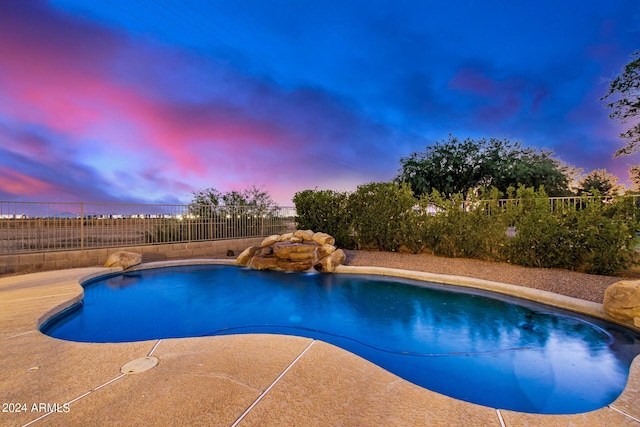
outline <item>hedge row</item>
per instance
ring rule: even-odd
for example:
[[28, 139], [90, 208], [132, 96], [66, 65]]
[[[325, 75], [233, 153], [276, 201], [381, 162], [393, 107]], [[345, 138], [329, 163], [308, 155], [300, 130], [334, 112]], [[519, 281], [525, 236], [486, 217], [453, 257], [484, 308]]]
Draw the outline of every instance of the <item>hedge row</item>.
[[476, 196], [470, 193], [466, 199], [460, 194], [446, 199], [436, 192], [417, 200], [407, 184], [372, 183], [359, 186], [355, 192], [350, 193], [327, 190], [307, 190], [294, 194], [298, 228], [323, 231], [335, 236], [337, 245], [344, 248], [395, 251], [401, 248], [415, 253], [426, 251], [442, 256], [476, 258], [485, 260], [500, 261], [527, 266], [564, 268], [598, 274], [611, 274], [626, 268], [632, 263], [636, 236], [638, 210], [631, 198], [619, 197], [606, 202], [597, 195], [581, 199], [579, 203], [567, 203], [551, 208], [550, 201], [542, 188], [538, 192], [531, 188], [509, 189], [508, 200], [499, 199], [502, 195], [495, 189]]

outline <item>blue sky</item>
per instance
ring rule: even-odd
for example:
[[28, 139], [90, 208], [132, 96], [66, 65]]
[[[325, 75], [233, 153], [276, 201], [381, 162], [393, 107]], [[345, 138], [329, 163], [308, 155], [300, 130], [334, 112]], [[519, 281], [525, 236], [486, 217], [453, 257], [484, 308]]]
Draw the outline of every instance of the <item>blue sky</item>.
[[636, 1], [470, 1], [297, 1], [95, 0], [9, 1], [0, 2], [0, 200], [188, 202], [193, 191], [212, 186], [222, 191], [263, 185], [281, 204], [290, 204], [294, 192], [310, 188], [348, 190], [366, 182], [391, 180], [399, 170], [399, 159], [449, 136], [510, 138], [529, 146], [550, 149], [564, 162], [585, 169], [607, 168], [627, 183], [629, 166], [638, 162], [638, 156], [613, 159], [623, 125], [611, 121], [601, 99], [612, 79], [640, 46], [640, 4]]

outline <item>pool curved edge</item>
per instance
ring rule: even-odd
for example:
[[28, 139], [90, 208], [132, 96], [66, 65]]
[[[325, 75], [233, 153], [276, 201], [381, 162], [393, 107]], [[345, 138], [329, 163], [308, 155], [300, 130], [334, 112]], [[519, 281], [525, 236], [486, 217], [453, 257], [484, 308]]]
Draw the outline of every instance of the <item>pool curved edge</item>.
[[[43, 324], [56, 315], [59, 314], [70, 307], [79, 302], [84, 298], [84, 290], [83, 283], [92, 279], [119, 273], [124, 270], [120, 267], [98, 267], [94, 268], [89, 268], [91, 272], [87, 274], [84, 274], [75, 281], [78, 286], [78, 294], [67, 300], [56, 305], [48, 310], [36, 320], [36, 329], [39, 331]], [[76, 270], [63, 270], [72, 272]]]
[[[337, 273], [356, 274], [373, 274], [391, 276], [430, 281], [460, 286], [473, 287], [527, 299], [534, 300], [618, 323], [608, 317], [599, 304], [556, 294], [549, 292], [484, 280], [458, 276], [418, 272], [406, 270], [376, 267], [364, 267], [342, 266], [337, 269]], [[623, 415], [627, 421], [640, 422], [640, 411], [630, 410], [640, 398], [640, 356], [637, 356], [631, 365], [627, 384], [621, 395], [610, 405], [588, 413], [569, 415], [549, 415], [529, 414], [502, 410], [502, 414], [512, 422], [528, 420], [530, 422], [555, 419], [560, 422], [567, 422], [574, 417], [582, 417], [602, 412], [610, 409]], [[96, 278], [121, 273], [122, 268], [97, 268], [79, 270], [94, 270], [86, 274], [82, 271], [66, 270], [70, 275], [75, 275], [74, 281], [77, 288], [78, 294], [69, 299], [50, 308], [38, 320], [37, 331], [41, 324], [55, 314], [81, 300], [84, 294], [82, 283]], [[165, 261], [142, 264], [126, 271], [142, 270], [180, 265], [211, 264], [238, 266], [234, 261], [225, 259], [219, 260], [199, 260]], [[63, 280], [68, 284], [70, 278]], [[52, 277], [52, 282], [57, 278]]]
[[610, 317], [604, 310], [602, 304], [550, 292], [533, 288], [469, 277], [424, 272], [383, 267], [353, 266], [339, 266], [335, 271], [336, 273], [353, 274], [366, 274], [397, 277], [422, 281], [433, 282], [471, 288], [479, 289], [533, 301], [579, 313], [620, 325], [640, 333], [640, 328], [636, 327], [631, 321], [626, 322]]
[[[84, 288], [83, 284], [91, 280], [118, 274], [124, 271], [133, 271], [187, 265], [221, 265], [238, 266], [235, 260], [223, 259], [195, 259], [191, 260], [176, 260], [152, 262], [144, 263], [125, 269], [121, 267], [102, 267], [88, 268], [92, 272], [82, 275], [75, 281], [78, 286], [79, 294], [53, 307], [38, 318], [36, 325], [37, 329], [40, 329], [44, 323], [51, 319], [55, 315], [60, 313], [83, 299], [84, 295]], [[47, 272], [35, 274], [47, 274]], [[67, 271], [75, 271], [73, 270], [64, 270]]]

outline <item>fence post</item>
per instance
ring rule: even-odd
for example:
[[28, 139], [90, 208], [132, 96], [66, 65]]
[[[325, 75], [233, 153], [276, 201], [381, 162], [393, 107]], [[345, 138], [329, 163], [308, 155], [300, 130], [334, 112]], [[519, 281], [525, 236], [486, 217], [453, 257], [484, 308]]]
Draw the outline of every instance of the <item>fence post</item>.
[[188, 205], [187, 206], [187, 221], [182, 222], [187, 224], [187, 237], [188, 243], [192, 243], [192, 234], [191, 227], [192, 229], [192, 224], [189, 213], [192, 212], [192, 205], [190, 204]]
[[80, 204], [80, 222], [81, 220], [80, 227], [80, 239], [81, 251], [84, 251], [84, 219], [85, 221], [84, 214], [84, 204], [82, 201]]

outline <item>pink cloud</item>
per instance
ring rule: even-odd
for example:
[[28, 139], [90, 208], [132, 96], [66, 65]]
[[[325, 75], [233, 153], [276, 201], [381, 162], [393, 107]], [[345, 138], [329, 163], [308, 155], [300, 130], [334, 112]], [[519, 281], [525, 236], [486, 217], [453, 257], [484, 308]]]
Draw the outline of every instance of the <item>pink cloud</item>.
[[4, 166], [0, 166], [0, 192], [20, 196], [28, 195], [29, 196], [42, 196], [52, 192], [54, 188], [51, 184], [36, 178], [24, 174]]
[[[80, 166], [91, 171], [92, 180], [103, 185], [123, 174], [146, 181], [130, 187], [144, 193], [155, 184], [158, 195], [163, 190], [176, 197], [184, 197], [175, 193], [212, 186], [233, 187], [266, 184], [283, 188], [305, 182], [313, 186], [331, 170], [345, 169], [336, 162], [310, 168], [309, 159], [323, 157], [356, 158], [358, 167], [373, 169], [380, 163], [382, 149], [371, 141], [381, 140], [379, 129], [374, 132], [332, 98], [316, 90], [284, 91], [272, 82], [262, 82], [196, 57], [188, 57], [165, 46], [145, 44], [50, 9], [45, 2], [31, 2], [23, 8], [17, 1], [0, 4], [0, 35], [0, 116], [16, 126], [43, 129], [52, 138], [44, 145], [25, 140], [22, 135], [8, 135], [5, 149], [50, 167], [46, 171], [57, 171], [56, 159], [64, 158], [66, 164]], [[58, 185], [60, 192], [90, 194], [91, 187], [82, 185], [80, 179], [67, 186]], [[367, 150], [354, 149], [350, 142], [367, 141]], [[198, 79], [191, 79], [191, 67], [197, 67]], [[126, 191], [117, 182], [109, 191]], [[30, 164], [30, 171], [38, 169]]]
[[[123, 84], [106, 73], [120, 51], [126, 52], [124, 41], [106, 35], [94, 29], [76, 28], [87, 32], [80, 37], [52, 37], [53, 25], [42, 24], [38, 31], [30, 32], [28, 37], [0, 37], [0, 51], [9, 53], [0, 57], [0, 86], [7, 97], [0, 109], [18, 121], [37, 124], [70, 136], [75, 140], [86, 138], [99, 139], [115, 127], [127, 127], [127, 136], [125, 140], [113, 138], [109, 140], [115, 151], [144, 156], [154, 152], [156, 159], [169, 159], [168, 169], [205, 173], [208, 167], [207, 163], [216, 162], [216, 150], [227, 150], [238, 155], [249, 145], [268, 147], [285, 144], [292, 138], [286, 131], [267, 121], [248, 117], [245, 111], [217, 104], [187, 106], [174, 102], [164, 102], [146, 95], [144, 86], [154, 81], [139, 82], [140, 88]], [[103, 56], [88, 55], [84, 61], [86, 52], [82, 40], [96, 38], [107, 39], [108, 48]], [[18, 20], [0, 19], [0, 25], [20, 35]], [[68, 34], [73, 32], [75, 21], [64, 25]]]
[[[40, 125], [69, 137], [69, 141], [102, 140], [112, 146], [114, 155], [136, 156], [159, 163], [164, 163], [164, 167], [175, 172], [187, 171], [194, 174], [204, 174], [213, 166], [223, 167], [218, 158], [244, 154], [248, 147], [278, 148], [287, 151], [300, 137], [269, 119], [273, 112], [256, 118], [253, 112], [262, 108], [260, 102], [278, 102], [268, 90], [242, 82], [244, 91], [262, 91], [259, 99], [251, 93], [236, 92], [237, 96], [248, 97], [253, 104], [250, 109], [217, 99], [201, 104], [191, 104], [155, 96], [164, 90], [156, 76], [127, 75], [126, 83], [112, 74], [117, 64], [144, 60], [177, 62], [170, 52], [160, 52], [141, 46], [132, 51], [129, 41], [95, 27], [90, 27], [40, 7], [25, 13], [17, 5], [11, 13], [0, 17], [0, 25], [9, 36], [0, 38], [0, 87], [6, 99], [0, 103], [0, 112], [16, 121]], [[100, 52], [96, 53], [95, 45], [101, 46]], [[208, 84], [226, 84], [213, 81]]]

